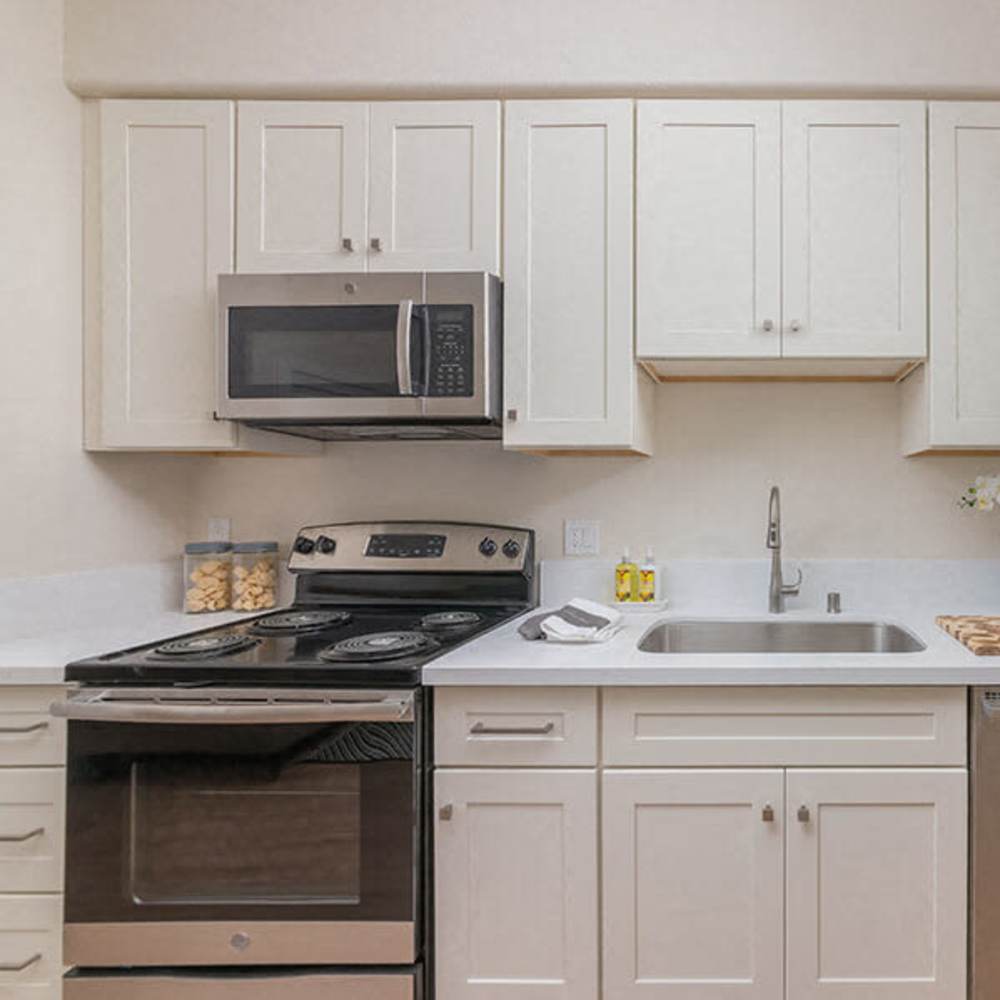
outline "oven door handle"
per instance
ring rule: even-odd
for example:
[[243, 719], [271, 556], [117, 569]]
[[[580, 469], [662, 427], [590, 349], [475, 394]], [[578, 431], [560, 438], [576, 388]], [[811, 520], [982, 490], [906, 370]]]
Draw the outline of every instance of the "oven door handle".
[[150, 702], [102, 700], [100, 696], [85, 693], [53, 704], [50, 709], [53, 715], [72, 721], [151, 724], [260, 725], [311, 723], [368, 722], [404, 723], [413, 721], [412, 697], [367, 702], [355, 701], [320, 701], [310, 704], [265, 703], [260, 705], [242, 705], [219, 702], [200, 704], [171, 704], [168, 700]]
[[410, 299], [402, 299], [399, 304], [396, 328], [396, 365], [400, 396], [413, 396], [413, 391], [410, 338], [414, 302]]

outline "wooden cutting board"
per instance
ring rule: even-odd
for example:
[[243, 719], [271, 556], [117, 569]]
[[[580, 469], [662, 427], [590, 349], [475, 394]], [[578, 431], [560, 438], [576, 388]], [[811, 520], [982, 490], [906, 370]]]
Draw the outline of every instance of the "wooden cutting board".
[[1000, 655], [1000, 616], [951, 616], [937, 616], [936, 623], [953, 637], [964, 644], [972, 652], [978, 656]]

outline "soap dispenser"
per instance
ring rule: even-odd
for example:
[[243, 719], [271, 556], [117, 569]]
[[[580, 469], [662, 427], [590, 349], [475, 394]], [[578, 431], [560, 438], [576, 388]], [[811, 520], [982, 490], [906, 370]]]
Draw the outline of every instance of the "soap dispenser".
[[615, 600], [620, 603], [637, 601], [639, 597], [639, 575], [638, 568], [630, 558], [629, 549], [625, 547], [622, 558], [615, 568]]

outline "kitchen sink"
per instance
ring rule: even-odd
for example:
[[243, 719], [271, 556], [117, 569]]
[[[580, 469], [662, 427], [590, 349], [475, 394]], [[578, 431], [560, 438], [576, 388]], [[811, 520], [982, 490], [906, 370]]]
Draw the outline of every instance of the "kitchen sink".
[[731, 653], [909, 653], [922, 651], [927, 647], [917, 636], [900, 626], [885, 621], [831, 621], [688, 619], [661, 622], [650, 628], [638, 642], [639, 651], [664, 654]]

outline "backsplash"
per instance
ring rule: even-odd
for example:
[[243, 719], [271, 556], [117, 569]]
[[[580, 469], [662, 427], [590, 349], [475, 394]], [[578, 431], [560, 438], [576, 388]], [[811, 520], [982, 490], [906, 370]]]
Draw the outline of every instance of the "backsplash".
[[561, 557], [565, 518], [598, 519], [601, 523], [601, 558], [617, 558], [625, 544], [639, 557], [652, 544], [657, 558], [757, 558], [764, 555], [768, 487], [774, 482], [782, 486], [785, 558], [1000, 558], [1000, 517], [960, 510], [956, 500], [969, 480], [997, 464], [990, 458], [936, 456], [905, 459], [899, 454], [897, 387], [890, 384], [798, 383], [685, 383], [660, 386], [656, 392], [656, 454], [651, 458], [547, 458], [503, 451], [497, 444], [378, 443], [333, 445], [323, 457], [303, 459], [200, 459], [189, 492], [188, 536], [202, 535], [208, 516], [232, 516], [234, 537], [289, 539], [301, 524], [383, 517], [430, 517], [524, 525], [538, 530], [540, 557]]

